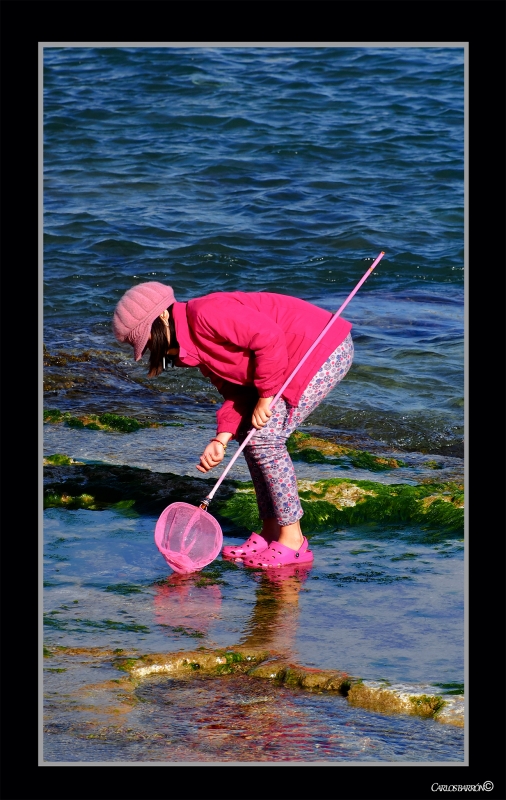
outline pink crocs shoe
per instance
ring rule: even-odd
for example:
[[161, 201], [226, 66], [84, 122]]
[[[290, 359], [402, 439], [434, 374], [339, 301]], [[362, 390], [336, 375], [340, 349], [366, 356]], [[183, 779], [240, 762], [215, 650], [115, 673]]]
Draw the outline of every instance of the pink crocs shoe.
[[260, 557], [256, 556], [243, 558], [244, 565], [249, 567], [266, 569], [271, 568], [278, 568], [293, 564], [300, 564], [312, 562], [314, 558], [313, 552], [308, 549], [308, 540], [303, 536], [303, 542], [298, 550], [294, 550], [283, 545], [278, 542], [272, 542], [266, 549], [261, 552]]
[[257, 556], [269, 547], [268, 542], [260, 535], [254, 532], [253, 532], [248, 539], [242, 545], [234, 546], [226, 546], [222, 548], [222, 555], [227, 558], [238, 560], [250, 555]]

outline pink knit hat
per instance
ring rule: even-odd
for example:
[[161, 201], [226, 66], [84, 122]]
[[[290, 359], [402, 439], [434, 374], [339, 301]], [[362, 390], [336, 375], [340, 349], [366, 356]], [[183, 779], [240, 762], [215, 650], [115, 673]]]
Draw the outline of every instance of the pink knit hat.
[[146, 282], [133, 287], [126, 292], [118, 303], [114, 313], [112, 326], [114, 334], [119, 341], [130, 343], [134, 349], [134, 358], [137, 362], [142, 356], [151, 332], [151, 327], [156, 318], [175, 301], [174, 291], [171, 287], [158, 282]]

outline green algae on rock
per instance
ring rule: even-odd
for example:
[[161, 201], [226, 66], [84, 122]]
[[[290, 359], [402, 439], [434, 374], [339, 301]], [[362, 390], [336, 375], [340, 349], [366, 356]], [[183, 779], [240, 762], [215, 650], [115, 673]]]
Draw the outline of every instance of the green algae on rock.
[[[300, 480], [298, 484], [304, 515], [302, 524], [306, 533], [372, 523], [377, 524], [417, 524], [428, 530], [462, 534], [464, 523], [464, 495], [462, 486], [450, 483], [396, 484], [384, 484], [372, 481], [338, 478], [318, 481]], [[184, 497], [187, 503], [198, 505], [209, 492], [212, 479], [194, 478], [124, 466], [66, 464], [60, 462], [66, 457], [59, 455], [60, 464], [48, 463], [45, 467], [44, 507], [81, 508], [96, 510], [111, 508], [126, 512], [160, 514], [167, 505]], [[213, 512], [219, 521], [250, 530], [255, 530], [259, 523], [257, 502], [252, 483], [225, 481], [222, 486], [220, 499], [214, 502]]]
[[66, 508], [70, 510], [86, 509], [93, 510], [99, 510], [99, 505], [95, 502], [95, 498], [91, 495], [85, 493], [73, 496], [66, 493], [50, 492], [44, 496], [44, 508]]
[[116, 414], [108, 413], [104, 413], [100, 415], [90, 413], [78, 415], [73, 415], [69, 412], [62, 412], [56, 409], [45, 409], [43, 414], [44, 418], [44, 423], [58, 423], [62, 422], [70, 427], [77, 428], [84, 428], [90, 430], [98, 430], [128, 433], [134, 432], [143, 428], [153, 428], [164, 427], [176, 424], [177, 423], [161, 423], [149, 421], [141, 422], [134, 418]]
[[91, 354], [89, 350], [81, 353], [78, 355], [65, 351], [59, 351], [52, 355], [48, 350], [45, 344], [43, 346], [43, 365], [46, 367], [51, 366], [55, 366], [59, 367], [66, 366], [70, 363], [76, 363], [89, 362], [91, 359]]
[[[315, 481], [298, 481], [299, 493], [304, 514], [302, 525], [306, 532], [370, 523], [415, 523], [430, 529], [442, 529], [446, 531], [462, 532], [464, 523], [463, 492], [461, 487], [445, 484], [426, 484], [414, 486], [403, 484], [383, 484], [370, 481], [339, 479]], [[252, 484], [243, 484], [232, 497], [215, 505], [219, 514], [251, 530], [255, 530], [259, 523], [258, 512]]]
[[142, 589], [137, 585], [133, 584], [120, 583], [120, 584], [109, 585], [105, 587], [104, 591], [126, 596], [131, 594], [135, 594], [142, 593]]
[[352, 467], [376, 472], [394, 469], [405, 466], [405, 462], [399, 459], [376, 456], [366, 451], [360, 451], [300, 432], [296, 431], [287, 439], [287, 448], [293, 461], [302, 461], [308, 463], [317, 463], [338, 465], [345, 469]]
[[49, 465], [62, 465], [81, 464], [84, 462], [79, 462], [63, 454], [58, 453], [50, 455], [44, 458], [43, 462], [44, 466]]
[[435, 693], [417, 692], [414, 687], [398, 686], [390, 686], [383, 683], [357, 680], [352, 682], [347, 695], [348, 701], [353, 705], [376, 712], [391, 714], [400, 713], [436, 719], [441, 722], [460, 727], [464, 727], [464, 711], [463, 696], [448, 696]]
[[266, 651], [253, 649], [208, 651], [204, 649], [195, 651], [186, 651], [175, 653], [142, 655], [136, 659], [119, 657], [114, 661], [117, 668], [128, 672], [136, 679], [162, 673], [177, 676], [185, 676], [197, 670], [203, 672], [222, 675], [234, 672], [245, 672], [251, 668], [251, 664], [265, 659], [270, 655]]
[[75, 618], [60, 620], [54, 616], [62, 613], [58, 610], [54, 610], [43, 614], [43, 625], [62, 631], [84, 632], [89, 630], [130, 632], [141, 633], [149, 633], [149, 629], [147, 626], [133, 622], [131, 623], [108, 619], [98, 620]]

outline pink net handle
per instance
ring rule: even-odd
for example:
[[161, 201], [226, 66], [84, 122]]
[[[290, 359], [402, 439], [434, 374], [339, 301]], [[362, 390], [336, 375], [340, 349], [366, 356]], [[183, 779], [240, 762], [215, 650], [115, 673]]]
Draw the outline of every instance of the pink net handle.
[[[338, 310], [332, 317], [316, 340], [314, 342], [273, 399], [269, 407], [272, 408], [280, 398], [284, 391], [301, 368], [307, 359], [323, 338], [336, 320], [386, 253], [382, 251], [369, 268], [364, 275]], [[230, 461], [212, 490], [203, 502], [206, 506], [214, 496], [219, 487], [233, 465], [243, 450], [255, 434], [257, 429], [253, 427], [249, 432], [247, 436]]]

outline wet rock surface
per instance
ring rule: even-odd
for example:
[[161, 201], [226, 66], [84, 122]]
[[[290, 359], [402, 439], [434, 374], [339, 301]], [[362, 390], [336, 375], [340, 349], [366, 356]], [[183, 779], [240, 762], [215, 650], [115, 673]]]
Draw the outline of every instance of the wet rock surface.
[[[399, 522], [417, 522], [439, 530], [462, 532], [464, 516], [463, 499], [463, 486], [451, 483], [425, 483], [414, 486], [403, 484], [392, 484], [336, 478], [328, 480], [312, 481], [304, 480], [299, 482], [299, 491], [307, 525], [311, 531], [339, 524], [360, 524], [371, 521]], [[160, 514], [167, 505], [184, 497], [187, 503], [199, 505], [214, 485], [214, 481], [187, 477], [124, 466], [119, 467], [105, 464], [51, 463], [51, 459], [61, 461], [74, 461], [61, 453], [47, 458], [44, 470], [44, 506], [53, 507], [100, 509], [120, 504], [130, 507], [139, 513]], [[220, 488], [220, 499], [213, 502], [213, 510], [221, 521], [228, 520], [241, 528], [253, 530], [259, 523], [253, 484], [226, 480]]]

